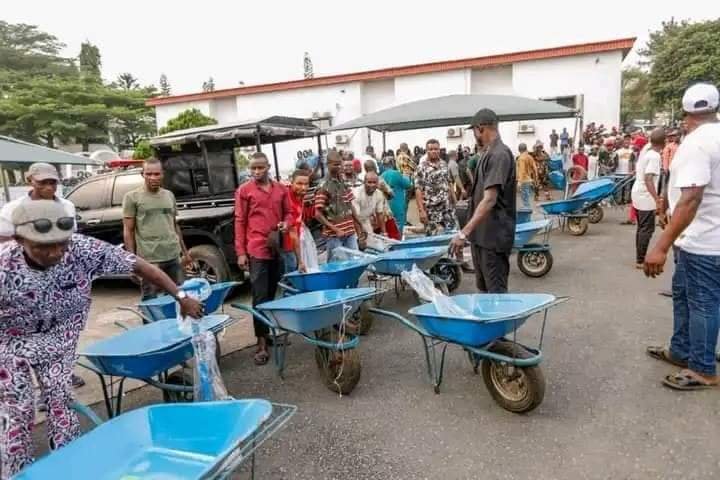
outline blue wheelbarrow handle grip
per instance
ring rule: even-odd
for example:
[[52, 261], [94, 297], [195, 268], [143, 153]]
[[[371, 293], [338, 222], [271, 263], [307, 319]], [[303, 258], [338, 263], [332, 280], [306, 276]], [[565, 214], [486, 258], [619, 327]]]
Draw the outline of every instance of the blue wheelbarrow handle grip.
[[368, 311], [379, 315], [389, 317], [399, 321], [406, 326], [419, 334], [424, 337], [433, 337], [426, 330], [402, 316], [394, 312], [385, 310], [378, 308], [374, 307], [370, 307]]
[[238, 303], [232, 303], [231, 306], [237, 309], [242, 310], [249, 313], [256, 318], [257, 318], [267, 325], [270, 328], [275, 329], [279, 329], [278, 325], [274, 324], [269, 318], [252, 307], [244, 304]]

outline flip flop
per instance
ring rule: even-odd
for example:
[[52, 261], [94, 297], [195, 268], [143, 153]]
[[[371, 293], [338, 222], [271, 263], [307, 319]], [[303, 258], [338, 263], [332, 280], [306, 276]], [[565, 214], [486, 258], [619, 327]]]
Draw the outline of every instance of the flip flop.
[[708, 384], [697, 379], [697, 377], [688, 370], [682, 370], [672, 375], [668, 375], [662, 380], [663, 385], [675, 390], [688, 391], [703, 390], [717, 388], [719, 384]]
[[672, 357], [668, 349], [663, 346], [650, 346], [646, 348], [646, 352], [651, 358], [671, 364], [678, 367], [685, 368], [688, 366], [687, 362], [683, 362]]
[[267, 351], [263, 350], [258, 350], [255, 354], [253, 358], [254, 358], [254, 363], [259, 366], [261, 366], [267, 364], [269, 360], [269, 355]]

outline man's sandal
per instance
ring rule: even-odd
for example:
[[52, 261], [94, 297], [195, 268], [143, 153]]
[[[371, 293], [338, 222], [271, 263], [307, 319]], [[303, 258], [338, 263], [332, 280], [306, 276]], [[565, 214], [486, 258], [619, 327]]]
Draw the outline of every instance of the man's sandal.
[[699, 379], [698, 375], [686, 369], [684, 369], [671, 375], [667, 375], [662, 381], [663, 385], [676, 390], [689, 391], [702, 390], [715, 388], [719, 387], [717, 383], [709, 383]]
[[646, 350], [647, 354], [654, 359], [662, 361], [678, 367], [685, 368], [688, 366], [687, 362], [673, 358], [668, 349], [663, 346], [649, 346]]

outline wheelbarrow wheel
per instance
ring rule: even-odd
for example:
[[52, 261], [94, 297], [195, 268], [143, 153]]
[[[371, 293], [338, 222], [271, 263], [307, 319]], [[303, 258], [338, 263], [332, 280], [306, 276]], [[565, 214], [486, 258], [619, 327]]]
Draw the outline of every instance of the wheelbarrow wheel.
[[582, 236], [587, 232], [589, 224], [587, 217], [569, 217], [567, 220], [567, 226], [568, 230], [572, 235], [577, 236]]
[[[357, 349], [350, 349], [341, 351], [337, 350], [333, 350], [321, 347], [315, 347], [315, 359], [321, 375], [327, 388], [336, 393], [343, 394], [347, 394], [351, 393], [359, 381], [361, 374], [361, 363], [359, 354]], [[323, 333], [317, 337], [323, 341], [338, 342], [338, 333], [333, 331]]]
[[520, 251], [517, 256], [517, 264], [520, 271], [527, 276], [534, 278], [538, 278], [547, 274], [551, 269], [553, 265], [553, 257], [550, 251]]
[[[503, 408], [514, 413], [525, 413], [532, 410], [542, 403], [545, 391], [545, 381], [543, 373], [539, 366], [527, 367], [517, 367], [492, 360], [484, 359], [481, 366], [482, 374], [484, 382], [493, 399]], [[490, 350], [491, 352], [515, 358], [528, 358], [532, 355], [519, 345], [510, 342], [502, 341], [495, 344]]]
[[588, 214], [588, 221], [592, 224], [596, 224], [600, 222], [604, 217], [604, 212], [603, 208], [599, 205], [594, 205], [587, 209], [586, 213]]
[[461, 266], [458, 262], [448, 258], [441, 258], [434, 267], [430, 270], [430, 273], [436, 276], [444, 281], [448, 291], [451, 292], [457, 289], [461, 285], [463, 273]]
[[[193, 376], [189, 371], [182, 369], [184, 370], [179, 370], [172, 373], [167, 377], [165, 383], [170, 385], [192, 387], [193, 385]], [[194, 395], [192, 391], [186, 392], [180, 392], [165, 390], [163, 390], [163, 400], [167, 403], [190, 403], [194, 401]]]
[[370, 306], [368, 300], [361, 303], [358, 311], [359, 325], [359, 335], [367, 335], [370, 331], [374, 323], [374, 316], [369, 310]]

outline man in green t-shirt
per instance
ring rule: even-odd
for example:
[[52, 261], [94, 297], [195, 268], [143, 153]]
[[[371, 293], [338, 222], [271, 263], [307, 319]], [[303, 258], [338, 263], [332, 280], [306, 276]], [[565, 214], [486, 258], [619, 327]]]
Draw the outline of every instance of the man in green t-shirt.
[[[161, 187], [163, 179], [163, 170], [161, 162], [156, 159], [145, 160], [143, 168], [144, 185], [126, 194], [123, 200], [123, 238], [126, 249], [158, 267], [179, 285], [184, 279], [184, 268], [193, 264], [183, 240], [182, 233], [176, 221], [177, 210], [175, 198], [172, 192]], [[158, 292], [153, 285], [142, 282], [142, 300], [157, 297]]]

